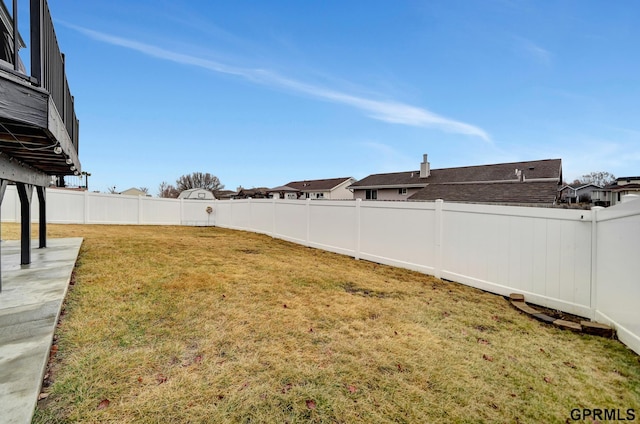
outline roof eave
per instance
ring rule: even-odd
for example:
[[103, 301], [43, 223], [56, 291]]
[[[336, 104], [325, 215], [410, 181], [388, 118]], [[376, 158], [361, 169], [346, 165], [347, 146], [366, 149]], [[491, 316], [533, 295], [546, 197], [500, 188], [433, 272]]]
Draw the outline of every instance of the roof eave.
[[351, 185], [346, 188], [356, 190], [359, 189], [384, 189], [407, 188], [423, 188], [427, 186], [427, 183], [423, 183], [421, 184], [404, 184], [382, 185], [375, 185], [357, 186]]

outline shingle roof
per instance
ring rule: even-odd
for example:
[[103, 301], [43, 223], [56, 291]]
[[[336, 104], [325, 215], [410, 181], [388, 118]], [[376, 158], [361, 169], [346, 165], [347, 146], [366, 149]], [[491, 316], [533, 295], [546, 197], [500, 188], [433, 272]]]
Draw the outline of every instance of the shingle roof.
[[420, 171], [412, 171], [371, 175], [349, 186], [353, 188], [365, 188], [421, 186], [428, 184], [436, 184], [464, 182], [517, 181], [516, 169], [521, 170], [526, 180], [545, 178], [561, 179], [561, 159], [546, 159], [541, 160], [485, 165], [452, 168], [432, 169], [429, 177], [420, 179]]
[[636, 190], [640, 189], [640, 184], [634, 183], [630, 183], [628, 184], [620, 185], [616, 185], [609, 187], [610, 190], [615, 192], [619, 191], [632, 190]]
[[299, 190], [303, 192], [310, 191], [323, 191], [330, 190], [352, 178], [350, 177], [342, 177], [344, 178], [322, 179], [316, 180], [312, 180], [296, 181], [287, 183], [286, 186], [295, 189]]
[[279, 186], [271, 189], [267, 192], [299, 192], [299, 190], [286, 185], [284, 186]]
[[416, 186], [421, 187], [427, 184], [426, 179], [420, 179], [420, 171], [406, 171], [408, 172], [403, 172], [380, 174], [372, 174], [352, 184], [349, 188], [367, 188], [371, 187], [375, 188], [382, 187], [401, 187]]
[[570, 188], [574, 190], [579, 190], [592, 186], [596, 188], [597, 189], [601, 189], [602, 187], [596, 184], [592, 183], [574, 183], [570, 184], [566, 184], [560, 187], [559, 190], [564, 190], [568, 188]]
[[492, 181], [501, 181], [518, 180], [515, 171], [516, 169], [521, 171], [526, 180], [530, 180], [544, 178], [552, 178], [560, 180], [561, 176], [561, 159], [547, 159], [543, 160], [517, 162], [464, 167], [433, 170], [429, 183], [441, 183], [462, 182], [481, 181], [485, 182]]
[[556, 199], [558, 187], [558, 183], [553, 181], [529, 182], [513, 182], [478, 183], [472, 184], [430, 184], [410, 197], [409, 200], [432, 201], [438, 199], [454, 202], [508, 203], [525, 204], [552, 204]]
[[[374, 189], [412, 187], [422, 187], [419, 191], [411, 196], [408, 200], [431, 200], [442, 199], [447, 201], [495, 203], [552, 204], [556, 199], [560, 182], [562, 178], [561, 159], [545, 159], [538, 160], [452, 168], [432, 169], [428, 178], [420, 178], [420, 171], [412, 171], [371, 175], [351, 185], [351, 189]], [[520, 171], [521, 178], [516, 171]]]
[[246, 196], [244, 197], [253, 196], [265, 196], [269, 190], [268, 188], [264, 187], [256, 187], [258, 188], [253, 188], [249, 189], [241, 188], [243, 189], [239, 190], [236, 196]]

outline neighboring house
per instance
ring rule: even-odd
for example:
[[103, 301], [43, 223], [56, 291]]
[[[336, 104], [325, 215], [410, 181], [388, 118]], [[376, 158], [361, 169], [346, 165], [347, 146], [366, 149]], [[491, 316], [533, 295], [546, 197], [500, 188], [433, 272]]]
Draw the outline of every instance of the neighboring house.
[[214, 200], [215, 198], [214, 194], [210, 191], [202, 188], [194, 188], [192, 189], [188, 189], [181, 192], [178, 197], [180, 199], [187, 199], [208, 200]]
[[118, 193], [118, 194], [132, 196], [140, 196], [151, 197], [149, 194], [144, 191], [134, 187], [128, 189]]
[[376, 200], [413, 200], [430, 201], [441, 199], [451, 202], [483, 203], [542, 206], [554, 205], [557, 201], [559, 184], [562, 180], [562, 168], [560, 159], [551, 159], [453, 168], [431, 169], [425, 153], [419, 170], [403, 172], [371, 175], [353, 184], [349, 188], [353, 191], [355, 199]]
[[634, 177], [625, 177], [617, 178], [615, 182], [605, 187], [593, 191], [591, 197], [593, 204], [597, 206], [611, 206], [621, 202], [623, 196], [631, 194], [636, 195], [640, 195], [640, 176]]
[[232, 190], [218, 190], [217, 194], [217, 198], [220, 200], [227, 200], [232, 199], [236, 194], [237, 196], [237, 192]]
[[262, 198], [268, 198], [268, 188], [264, 187], [260, 187], [258, 188], [254, 188], [248, 189], [240, 188], [236, 194], [232, 197], [233, 199]]
[[340, 200], [353, 199], [353, 193], [347, 188], [357, 181], [352, 177], [343, 177], [341, 178], [297, 181], [289, 182], [284, 186], [271, 190], [279, 193], [281, 188], [286, 187], [290, 190], [292, 189], [295, 191], [289, 191], [286, 193], [296, 193], [297, 198], [312, 199], [325, 199]]
[[574, 183], [572, 184], [566, 184], [560, 188], [560, 201], [563, 203], [591, 203], [591, 194], [594, 190], [598, 190], [603, 188], [593, 183], [583, 184], [585, 183]]
[[299, 198], [301, 193], [300, 190], [287, 186], [279, 186], [269, 190], [268, 193], [271, 198], [281, 199], [285, 199], [294, 200]]

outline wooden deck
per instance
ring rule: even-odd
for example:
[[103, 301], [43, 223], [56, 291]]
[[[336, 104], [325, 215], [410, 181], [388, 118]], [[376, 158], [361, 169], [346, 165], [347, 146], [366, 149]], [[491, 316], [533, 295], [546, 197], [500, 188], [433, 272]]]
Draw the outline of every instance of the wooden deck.
[[[64, 55], [61, 53], [46, 0], [30, 0], [29, 14], [20, 9], [10, 11], [4, 0], [0, 0], [0, 41], [3, 54], [0, 63], [0, 179], [42, 186], [48, 186], [52, 176], [77, 175], [82, 171], [78, 156], [79, 138], [79, 124], [76, 116], [74, 102], [66, 76]], [[29, 17], [30, 46], [27, 51], [19, 51], [24, 43], [16, 29], [22, 17]], [[31, 68], [29, 73], [22, 64], [21, 54], [29, 55]], [[25, 180], [25, 175], [30, 173], [36, 175]]]

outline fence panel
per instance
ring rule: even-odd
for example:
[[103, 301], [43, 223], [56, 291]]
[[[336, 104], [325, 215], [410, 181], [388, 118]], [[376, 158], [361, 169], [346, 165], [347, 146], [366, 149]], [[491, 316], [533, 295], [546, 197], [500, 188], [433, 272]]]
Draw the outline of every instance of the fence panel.
[[[47, 221], [53, 223], [83, 223], [85, 218], [84, 212], [85, 196], [84, 192], [74, 191], [63, 191], [46, 189], [46, 205]], [[34, 194], [33, 198], [32, 211], [31, 215], [33, 221], [38, 221], [38, 197]]]
[[[215, 221], [217, 210], [215, 200], [183, 199], [180, 198], [178, 208], [173, 212], [180, 225], [199, 226], [208, 226], [215, 225]], [[171, 202], [177, 203], [176, 200], [170, 199], [165, 199]], [[207, 213], [207, 208], [211, 207], [211, 213]]]
[[251, 223], [251, 198], [246, 200], [235, 200], [231, 201], [231, 205], [230, 228], [240, 229], [245, 230], [251, 230], [250, 221]]
[[[151, 225], [178, 225], [182, 224], [180, 217], [181, 215], [181, 203], [171, 199], [144, 197], [139, 197], [139, 204], [141, 208], [139, 212], [140, 224]], [[202, 205], [202, 210], [203, 214], [206, 214], [204, 205]]]
[[17, 193], [16, 186], [8, 185], [6, 189], [4, 197], [2, 201], [0, 212], [0, 217], [3, 222], [19, 222], [20, 218], [20, 206]]
[[591, 316], [591, 285], [589, 275], [591, 260], [591, 228], [589, 211], [558, 210], [518, 207], [454, 204], [445, 204], [443, 212], [443, 243], [442, 252], [443, 262], [442, 277], [504, 295], [514, 292], [522, 293], [532, 302], [584, 316]]
[[213, 220], [214, 220], [213, 224], [217, 226], [228, 228], [232, 227], [233, 207], [234, 201], [230, 200], [228, 201], [218, 201], [214, 202]]
[[410, 269], [434, 275], [436, 271], [436, 254], [435, 247], [437, 242], [435, 204], [424, 202], [388, 202], [362, 201], [360, 209], [360, 258]]
[[308, 242], [310, 246], [319, 248], [337, 253], [354, 256], [356, 249], [356, 233], [355, 202], [348, 201], [330, 200], [323, 200], [321, 201], [309, 201], [308, 204], [309, 209], [308, 214], [308, 229], [309, 238]]
[[274, 205], [275, 214], [274, 219], [275, 236], [289, 241], [301, 244], [308, 245], [307, 234], [307, 212], [308, 202], [300, 200], [277, 200]]
[[251, 230], [259, 233], [268, 234], [272, 234], [274, 229], [274, 224], [273, 219], [274, 209], [273, 200], [269, 199], [259, 199], [253, 200], [250, 201], [250, 222]]
[[[88, 211], [84, 211], [88, 218], [86, 223], [91, 224], [139, 224], [138, 196], [128, 196], [113, 194], [105, 194], [91, 193], [88, 198]], [[59, 194], [50, 190], [49, 197]]]
[[640, 256], [640, 199], [609, 208], [597, 211], [596, 215], [597, 225], [597, 245], [596, 254], [597, 260], [595, 276], [596, 284], [596, 319], [601, 322], [610, 323], [615, 326], [619, 339], [636, 352], [640, 354], [640, 267], [638, 263]]

